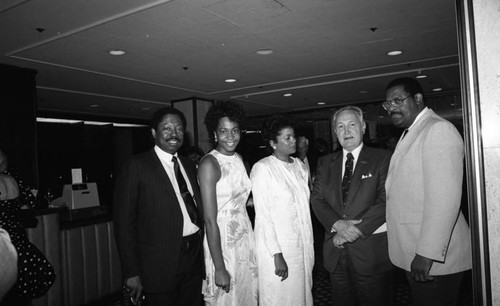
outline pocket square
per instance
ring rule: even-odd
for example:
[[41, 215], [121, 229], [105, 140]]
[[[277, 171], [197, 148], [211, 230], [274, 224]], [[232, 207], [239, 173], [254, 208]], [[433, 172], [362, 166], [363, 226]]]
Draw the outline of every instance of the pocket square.
[[362, 180], [367, 178], [371, 178], [373, 175], [370, 173], [366, 174], [368, 175], [362, 175], [361, 178]]

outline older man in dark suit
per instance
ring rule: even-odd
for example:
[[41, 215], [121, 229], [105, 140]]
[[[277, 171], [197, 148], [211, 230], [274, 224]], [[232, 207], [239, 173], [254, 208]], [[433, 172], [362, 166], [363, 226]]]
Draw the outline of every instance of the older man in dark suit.
[[196, 177], [196, 166], [190, 159], [176, 155], [183, 142], [186, 123], [184, 115], [178, 110], [171, 108], [163, 108], [156, 111], [151, 120], [151, 132], [156, 144], [154, 149], [134, 157], [125, 164], [117, 179], [114, 199], [115, 233], [121, 261], [125, 288], [135, 303], [145, 293], [147, 305], [199, 305], [201, 301], [201, 288], [203, 271], [202, 242], [203, 227], [202, 204]]
[[387, 234], [385, 230], [385, 191], [384, 187], [391, 153], [384, 150], [371, 148], [363, 144], [363, 136], [366, 126], [361, 109], [354, 106], [348, 106], [337, 111], [332, 118], [332, 129], [344, 149], [320, 158], [318, 163], [315, 182], [311, 198], [312, 206], [317, 217], [323, 225], [326, 231], [323, 253], [324, 266], [330, 273], [335, 305], [392, 305], [393, 293], [392, 266], [388, 257]]

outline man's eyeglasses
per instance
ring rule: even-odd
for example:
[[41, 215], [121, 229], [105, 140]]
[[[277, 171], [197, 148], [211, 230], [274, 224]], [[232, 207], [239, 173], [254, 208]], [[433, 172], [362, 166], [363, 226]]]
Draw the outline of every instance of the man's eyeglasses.
[[395, 98], [391, 100], [385, 101], [384, 101], [382, 105], [385, 110], [387, 111], [392, 107], [390, 106], [394, 106], [398, 108], [402, 106], [404, 102], [409, 96], [408, 96], [404, 98]]

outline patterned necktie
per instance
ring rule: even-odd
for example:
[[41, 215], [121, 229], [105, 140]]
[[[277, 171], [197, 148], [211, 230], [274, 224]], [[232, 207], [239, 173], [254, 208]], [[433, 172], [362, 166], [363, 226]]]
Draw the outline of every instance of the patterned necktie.
[[172, 160], [174, 164], [174, 170], [177, 182], [186, 208], [192, 223], [201, 228], [201, 218], [199, 212], [189, 191], [187, 187], [187, 184], [181, 172], [177, 158], [173, 155]]
[[342, 193], [343, 201], [344, 209], [346, 204], [348, 193], [351, 181], [353, 168], [353, 162], [354, 158], [352, 154], [348, 152], [347, 157], [347, 159], [345, 163], [345, 169], [343, 178], [342, 183]]

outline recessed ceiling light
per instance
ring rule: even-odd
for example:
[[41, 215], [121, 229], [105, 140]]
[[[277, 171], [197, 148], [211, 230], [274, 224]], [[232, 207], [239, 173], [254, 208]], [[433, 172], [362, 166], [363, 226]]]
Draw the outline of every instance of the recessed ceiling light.
[[290, 93], [286, 93], [282, 95], [285, 97], [289, 97], [293, 95]]
[[424, 74], [419, 74], [415, 77], [418, 79], [426, 78], [428, 76]]
[[91, 104], [90, 107], [95, 108], [100, 106], [97, 104]]
[[122, 50], [111, 50], [110, 49], [109, 54], [113, 55], [118, 56], [126, 54], [126, 52]]
[[323, 102], [317, 102], [318, 105], [324, 105], [327, 103]]
[[438, 88], [440, 87], [432, 89], [432, 91], [437, 92], [442, 91], [442, 88]]
[[397, 50], [393, 51], [391, 51], [387, 53], [387, 55], [391, 56], [395, 56], [400, 55], [404, 52]]
[[261, 50], [257, 50], [256, 53], [260, 55], [269, 55], [275, 52], [271, 49], [259, 49]]
[[226, 79], [225, 82], [228, 83], [232, 83], [238, 81], [235, 79]]

